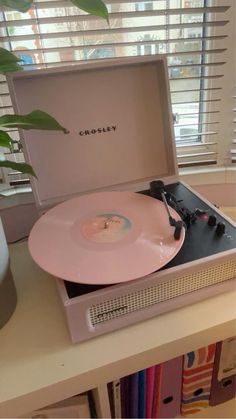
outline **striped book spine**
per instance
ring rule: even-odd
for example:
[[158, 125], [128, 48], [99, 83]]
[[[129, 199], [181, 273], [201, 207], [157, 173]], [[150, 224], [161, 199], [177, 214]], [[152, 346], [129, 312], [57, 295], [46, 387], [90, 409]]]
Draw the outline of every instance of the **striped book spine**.
[[211, 388], [212, 375], [215, 355], [216, 344], [213, 344], [188, 353], [184, 355], [183, 381], [182, 392], [182, 401], [181, 412], [183, 416], [185, 416], [197, 413], [209, 406], [209, 400]]

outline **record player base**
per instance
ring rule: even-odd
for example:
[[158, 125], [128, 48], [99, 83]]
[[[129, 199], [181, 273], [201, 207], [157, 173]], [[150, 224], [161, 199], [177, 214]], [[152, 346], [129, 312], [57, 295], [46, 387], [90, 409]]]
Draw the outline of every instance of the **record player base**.
[[204, 259], [160, 271], [137, 280], [111, 286], [69, 299], [64, 280], [57, 279], [57, 285], [69, 328], [72, 342], [80, 342], [121, 328], [181, 307], [218, 295], [236, 288], [236, 263], [234, 251], [227, 251]]

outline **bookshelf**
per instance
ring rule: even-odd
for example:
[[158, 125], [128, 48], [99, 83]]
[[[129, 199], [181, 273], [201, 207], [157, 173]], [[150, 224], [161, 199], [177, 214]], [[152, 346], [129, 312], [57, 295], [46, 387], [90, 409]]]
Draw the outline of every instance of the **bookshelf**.
[[[27, 248], [27, 242], [10, 245], [11, 264], [18, 294], [18, 304], [15, 312], [10, 320], [0, 332], [0, 417], [16, 417], [57, 402], [93, 388], [99, 417], [109, 417], [110, 413], [106, 383], [150, 366], [173, 358], [196, 348], [233, 336], [236, 330], [236, 305], [236, 290], [209, 299], [159, 316], [79, 344], [72, 344], [53, 278], [38, 267], [30, 258]], [[233, 415], [234, 409], [234, 400], [227, 403], [227, 411]], [[221, 405], [212, 409], [212, 414], [215, 418], [223, 405]]]

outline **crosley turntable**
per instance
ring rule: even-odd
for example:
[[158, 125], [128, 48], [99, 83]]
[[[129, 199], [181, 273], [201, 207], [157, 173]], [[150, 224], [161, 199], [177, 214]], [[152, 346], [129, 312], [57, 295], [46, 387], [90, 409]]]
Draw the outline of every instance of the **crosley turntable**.
[[232, 289], [235, 285], [236, 262], [235, 257], [235, 227], [216, 208], [183, 183], [179, 182], [173, 134], [167, 67], [165, 58], [161, 55], [154, 57], [139, 57], [80, 64], [72, 67], [17, 73], [8, 77], [13, 101], [16, 112], [23, 113], [39, 108], [51, 114], [70, 130], [70, 134], [65, 137], [57, 133], [23, 132], [24, 150], [27, 161], [33, 165], [39, 180], [33, 179], [32, 186], [37, 206], [42, 216], [33, 227], [29, 240], [29, 248], [33, 258], [41, 267], [55, 276], [73, 342], [81, 341], [128, 325], [179, 307]]

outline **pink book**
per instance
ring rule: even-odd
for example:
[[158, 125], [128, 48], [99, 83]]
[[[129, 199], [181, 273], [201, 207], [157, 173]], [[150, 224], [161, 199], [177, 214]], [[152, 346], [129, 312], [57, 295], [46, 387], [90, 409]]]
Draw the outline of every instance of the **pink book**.
[[155, 372], [155, 366], [153, 366], [146, 369], [146, 409], [145, 416], [146, 418], [150, 418], [152, 417], [153, 397], [154, 392]]
[[156, 417], [163, 418], [174, 418], [180, 415], [181, 399], [182, 380], [183, 358], [184, 357], [180, 356], [162, 364], [162, 372], [160, 390], [160, 402], [159, 415]]

